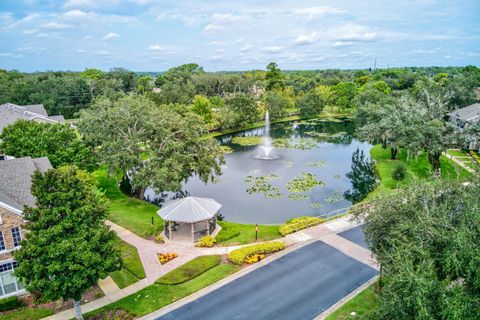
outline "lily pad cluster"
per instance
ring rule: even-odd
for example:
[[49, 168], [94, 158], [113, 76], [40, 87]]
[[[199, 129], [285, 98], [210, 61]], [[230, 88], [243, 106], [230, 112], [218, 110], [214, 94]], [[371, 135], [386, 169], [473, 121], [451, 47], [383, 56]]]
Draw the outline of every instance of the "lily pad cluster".
[[286, 138], [278, 138], [273, 140], [273, 146], [279, 149], [296, 149], [303, 150], [312, 149], [318, 146], [317, 142], [314, 139], [310, 138], [300, 138], [293, 141], [293, 140]]
[[327, 202], [331, 203], [335, 203], [343, 200], [344, 199], [343, 195], [338, 193], [335, 193], [329, 197], [325, 198], [324, 200]]
[[221, 145], [220, 148], [223, 152], [225, 154], [229, 154], [234, 152], [234, 149], [226, 145]]
[[303, 173], [290, 180], [286, 185], [287, 190], [293, 193], [299, 193], [306, 192], [310, 191], [313, 187], [318, 186], [322, 186], [326, 184], [324, 182], [317, 179], [317, 176], [311, 173]]
[[319, 167], [317, 168], [325, 167], [326, 165], [326, 161], [324, 160], [317, 160], [319, 161], [311, 162], [307, 162], [306, 165], [312, 167]]
[[262, 137], [260, 136], [237, 136], [239, 137], [235, 137], [232, 139], [232, 143], [242, 146], [251, 146], [260, 145], [262, 142]]
[[284, 160], [283, 162], [283, 166], [287, 168], [291, 168], [293, 166], [293, 162], [291, 161]]
[[267, 198], [275, 199], [282, 197], [282, 194], [277, 186], [272, 185], [270, 182], [271, 180], [280, 179], [280, 177], [273, 175], [261, 176], [256, 177], [250, 175], [245, 177], [243, 181], [251, 185], [246, 189], [247, 193], [252, 194], [257, 194], [255, 193], [263, 194]]
[[297, 194], [291, 193], [293, 194], [289, 194], [288, 198], [291, 200], [296, 201], [303, 200], [307, 199], [307, 195], [303, 194]]

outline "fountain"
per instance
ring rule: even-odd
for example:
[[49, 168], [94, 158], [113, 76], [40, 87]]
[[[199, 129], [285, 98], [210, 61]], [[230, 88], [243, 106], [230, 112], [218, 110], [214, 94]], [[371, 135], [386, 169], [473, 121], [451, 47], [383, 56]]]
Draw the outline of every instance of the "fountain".
[[262, 138], [262, 144], [259, 148], [261, 152], [255, 155], [254, 156], [255, 159], [266, 160], [272, 160], [279, 159], [282, 157], [279, 155], [274, 153], [274, 148], [272, 145], [272, 139], [270, 135], [270, 126], [269, 111], [267, 110], [265, 114], [265, 125], [264, 134]]

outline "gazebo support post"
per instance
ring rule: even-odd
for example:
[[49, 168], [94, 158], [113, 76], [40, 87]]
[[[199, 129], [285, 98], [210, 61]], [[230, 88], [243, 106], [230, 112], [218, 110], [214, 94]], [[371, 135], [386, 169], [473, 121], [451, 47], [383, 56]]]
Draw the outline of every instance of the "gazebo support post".
[[195, 242], [194, 229], [194, 223], [191, 223], [191, 227], [192, 241]]
[[210, 235], [210, 220], [205, 221], [207, 222], [207, 235]]
[[173, 237], [172, 232], [171, 221], [167, 221], [168, 225], [169, 233], [169, 237], [168, 237], [171, 241]]

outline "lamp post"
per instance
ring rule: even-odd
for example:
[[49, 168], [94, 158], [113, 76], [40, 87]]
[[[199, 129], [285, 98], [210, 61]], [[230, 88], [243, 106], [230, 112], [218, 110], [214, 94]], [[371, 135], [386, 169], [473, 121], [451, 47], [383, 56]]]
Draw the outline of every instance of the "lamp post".
[[255, 229], [256, 234], [255, 237], [256, 242], [258, 239], [258, 224], [256, 224]]

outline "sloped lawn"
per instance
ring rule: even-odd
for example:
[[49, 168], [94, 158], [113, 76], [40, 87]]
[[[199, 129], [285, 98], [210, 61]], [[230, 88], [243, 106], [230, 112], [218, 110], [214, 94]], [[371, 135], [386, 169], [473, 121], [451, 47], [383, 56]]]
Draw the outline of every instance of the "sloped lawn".
[[[163, 220], [157, 215], [158, 207], [141, 200], [123, 194], [117, 186], [119, 180], [118, 177], [112, 177], [108, 176], [106, 168], [101, 168], [94, 172], [97, 182], [98, 187], [105, 192], [105, 194], [110, 201], [109, 206], [109, 219], [115, 223], [127, 229], [144, 238], [149, 238], [161, 232], [163, 227]], [[154, 222], [152, 226], [152, 217]]]

